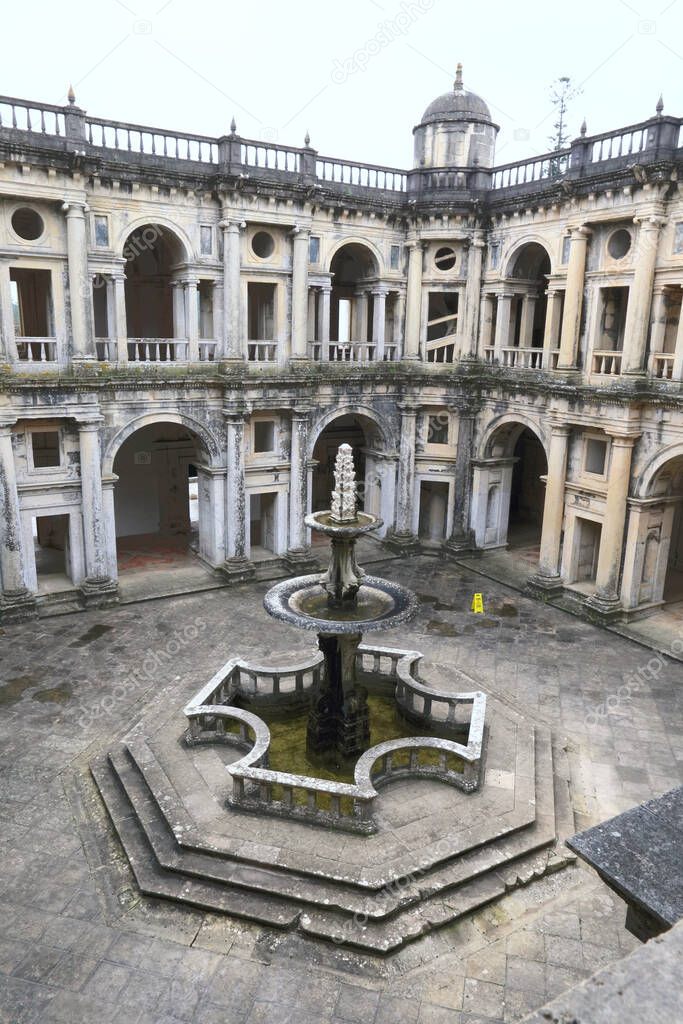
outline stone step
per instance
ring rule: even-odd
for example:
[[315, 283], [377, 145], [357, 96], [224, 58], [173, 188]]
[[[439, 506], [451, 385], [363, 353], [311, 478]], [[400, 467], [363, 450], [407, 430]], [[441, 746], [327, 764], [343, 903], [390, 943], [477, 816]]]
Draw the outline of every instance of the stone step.
[[209, 910], [227, 913], [234, 916], [251, 920], [270, 927], [292, 928], [297, 922], [301, 910], [284, 899], [267, 897], [209, 881], [189, 880], [185, 877], [168, 872], [159, 866], [141, 828], [139, 820], [106, 759], [101, 759], [91, 764], [91, 772], [129, 862], [139, 889], [145, 895], [169, 899]]

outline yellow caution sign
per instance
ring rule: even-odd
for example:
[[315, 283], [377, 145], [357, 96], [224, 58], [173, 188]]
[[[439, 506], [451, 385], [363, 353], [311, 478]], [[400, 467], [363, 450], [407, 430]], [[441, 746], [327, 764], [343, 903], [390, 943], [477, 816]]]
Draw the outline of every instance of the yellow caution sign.
[[472, 600], [471, 607], [471, 611], [475, 613], [482, 614], [484, 613], [483, 597], [482, 593], [475, 593]]

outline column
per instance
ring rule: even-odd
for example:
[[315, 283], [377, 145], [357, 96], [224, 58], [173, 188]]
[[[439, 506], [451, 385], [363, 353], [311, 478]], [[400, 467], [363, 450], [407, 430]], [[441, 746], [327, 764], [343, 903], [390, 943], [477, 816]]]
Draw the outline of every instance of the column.
[[552, 423], [551, 428], [541, 539], [538, 571], [529, 581], [531, 588], [537, 588], [546, 592], [562, 589], [560, 570], [560, 550], [564, 517], [566, 475], [570, 426]]
[[107, 551], [108, 530], [105, 515], [102, 480], [99, 428], [104, 420], [98, 418], [78, 423], [80, 456], [81, 492], [81, 509], [82, 513], [86, 576], [80, 587], [87, 606], [100, 606], [115, 602], [117, 585], [109, 576], [109, 567], [116, 554]]
[[310, 410], [304, 406], [293, 408], [291, 420], [290, 477], [289, 500], [289, 533], [288, 558], [300, 563], [303, 558], [308, 559], [308, 546], [305, 522], [308, 488], [308, 438]]
[[506, 293], [498, 295], [497, 300], [496, 325], [494, 343], [494, 358], [500, 362], [502, 361], [502, 350], [509, 346], [509, 340], [512, 302], [514, 295]]
[[87, 208], [86, 204], [65, 202], [61, 208], [66, 214], [68, 276], [72, 334], [72, 350], [74, 359], [88, 359], [93, 358], [90, 333], [90, 282], [87, 269], [87, 251], [85, 215]]
[[683, 305], [682, 303], [678, 324], [675, 345], [675, 354], [672, 375], [672, 379], [678, 381], [683, 380]]
[[393, 342], [395, 346], [394, 359], [399, 361], [402, 357], [402, 336], [405, 307], [405, 295], [403, 291], [396, 292], [396, 300], [394, 320]]
[[602, 528], [596, 578], [596, 590], [587, 603], [603, 612], [609, 612], [618, 609], [619, 605], [618, 587], [630, 476], [631, 459], [636, 437], [612, 435], [608, 484], [605, 510]]
[[226, 560], [222, 569], [230, 582], [241, 582], [251, 578], [254, 572], [254, 568], [247, 558], [247, 544], [246, 531], [248, 527], [248, 515], [245, 485], [244, 452], [244, 435], [245, 413], [243, 409], [223, 411], [226, 423], [227, 453], [226, 535]]
[[484, 243], [482, 232], [476, 231], [470, 247], [468, 259], [462, 334], [463, 338], [462, 355], [466, 358], [476, 358], [477, 352], [478, 324], [479, 318], [481, 285]]
[[223, 231], [223, 253], [224, 279], [223, 296], [224, 300], [223, 317], [223, 358], [233, 360], [243, 360], [245, 355], [243, 340], [241, 334], [240, 297], [241, 243], [241, 222], [224, 220], [219, 224]]
[[533, 330], [536, 304], [538, 296], [532, 294], [525, 294], [522, 300], [522, 312], [520, 328], [520, 347], [528, 348], [533, 347]]
[[113, 275], [114, 297], [114, 316], [115, 322], [113, 334], [116, 339], [118, 361], [123, 363], [128, 361], [128, 346], [127, 323], [125, 292], [125, 275], [122, 269]]
[[182, 340], [187, 338], [185, 295], [185, 283], [181, 281], [171, 281], [172, 294], [173, 336], [175, 339]]
[[321, 345], [321, 358], [324, 362], [329, 360], [330, 329], [331, 309], [331, 284], [328, 283], [322, 286], [319, 308], [320, 321], [319, 328], [319, 338]]
[[465, 404], [449, 407], [451, 412], [458, 415], [458, 428], [454, 488], [454, 505], [451, 534], [445, 545], [450, 552], [459, 553], [470, 550], [475, 546], [472, 532], [469, 526], [469, 515], [471, 494], [470, 479], [470, 467], [473, 454], [474, 432], [476, 413], [474, 408]]
[[576, 368], [583, 299], [585, 269], [588, 238], [591, 232], [587, 227], [572, 228], [566, 283], [565, 300], [560, 341], [560, 350], [557, 369], [563, 370]]
[[641, 220], [634, 261], [635, 268], [633, 280], [629, 293], [623, 344], [622, 373], [631, 374], [642, 374], [645, 369], [645, 354], [648, 334], [653, 285], [660, 230], [665, 218], [653, 216]]
[[368, 291], [360, 290], [354, 293], [355, 303], [355, 311], [354, 322], [351, 326], [351, 341], [355, 341], [363, 344], [367, 343], [368, 329], [369, 299]]
[[562, 306], [562, 292], [557, 290], [548, 290], [547, 295], [547, 303], [544, 329], [542, 366], [544, 370], [553, 369], [553, 352], [557, 349], [560, 331], [560, 321]]
[[308, 357], [307, 335], [308, 271], [309, 237], [310, 230], [296, 227], [293, 232], [292, 255], [292, 278], [291, 359], [304, 359]]
[[373, 290], [373, 311], [372, 338], [375, 348], [374, 357], [375, 361], [381, 362], [384, 360], [386, 317], [386, 302], [387, 294], [384, 289]]
[[481, 299], [481, 306], [479, 323], [480, 329], [480, 335], [479, 346], [477, 351], [480, 358], [485, 360], [487, 357], [487, 349], [492, 348], [494, 343], [493, 332], [494, 306], [495, 297], [490, 294], [484, 294]]
[[19, 500], [17, 487], [11, 428], [10, 424], [0, 424], [0, 479], [2, 483], [0, 490], [0, 620], [5, 621], [13, 617], [13, 611], [19, 618], [22, 611], [27, 612], [32, 605], [33, 599], [26, 586], [25, 563]]
[[198, 343], [199, 331], [199, 307], [198, 284], [196, 278], [190, 278], [184, 283], [185, 307], [185, 323], [187, 342], [186, 358], [192, 363], [199, 362], [199, 347]]
[[420, 358], [422, 287], [423, 243], [419, 241], [412, 241], [407, 244], [409, 252], [407, 279], [405, 329], [403, 352], [403, 358], [412, 360]]
[[399, 404], [401, 414], [399, 455], [394, 528], [389, 539], [391, 544], [403, 549], [417, 546], [417, 540], [412, 530], [415, 477], [415, 454], [417, 407], [412, 401]]
[[0, 258], [0, 358], [11, 363], [17, 361], [17, 355], [10, 287], [9, 262]]

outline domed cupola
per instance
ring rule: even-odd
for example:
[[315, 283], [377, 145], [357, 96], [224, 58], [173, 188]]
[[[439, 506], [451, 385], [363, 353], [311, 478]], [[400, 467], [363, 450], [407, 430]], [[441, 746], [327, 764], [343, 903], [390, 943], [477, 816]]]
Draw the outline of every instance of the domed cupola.
[[462, 65], [458, 63], [453, 90], [438, 97], [427, 107], [420, 123], [414, 129], [414, 167], [491, 167], [493, 163], [496, 137], [500, 127], [493, 122], [487, 103], [479, 96], [463, 88]]

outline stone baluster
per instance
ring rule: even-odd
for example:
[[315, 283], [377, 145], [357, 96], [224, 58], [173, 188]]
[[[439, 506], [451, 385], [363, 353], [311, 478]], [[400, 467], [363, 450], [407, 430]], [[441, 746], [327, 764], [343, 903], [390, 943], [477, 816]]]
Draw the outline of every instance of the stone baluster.
[[68, 201], [63, 204], [62, 209], [66, 214], [68, 274], [72, 337], [72, 351], [74, 360], [93, 359], [91, 329], [91, 316], [90, 312], [91, 296], [90, 280], [88, 275], [86, 229], [85, 215], [88, 209], [87, 204]]
[[226, 547], [226, 559], [223, 565], [223, 571], [230, 582], [242, 582], [251, 578], [254, 573], [254, 567], [247, 557], [247, 530], [248, 522], [244, 459], [244, 428], [246, 411], [243, 409], [229, 408], [224, 411], [226, 426], [227, 456]]
[[591, 233], [590, 228], [578, 227], [571, 230], [570, 237], [570, 248], [566, 282], [564, 309], [561, 328], [560, 347], [557, 370], [576, 369], [583, 302], [584, 282], [588, 239]]
[[78, 422], [80, 457], [81, 495], [86, 575], [79, 587], [86, 607], [101, 607], [115, 603], [117, 599], [117, 582], [110, 577], [109, 565], [116, 560], [116, 553], [107, 550], [107, 544], [113, 533], [106, 522], [103, 492], [99, 430], [104, 420], [100, 417]]
[[35, 607], [35, 599], [28, 589], [24, 545], [13, 448], [13, 435], [11, 424], [0, 424], [0, 621], [12, 621], [29, 615]]

